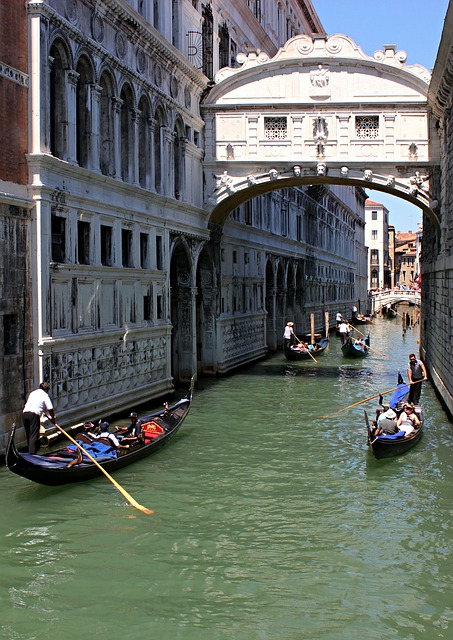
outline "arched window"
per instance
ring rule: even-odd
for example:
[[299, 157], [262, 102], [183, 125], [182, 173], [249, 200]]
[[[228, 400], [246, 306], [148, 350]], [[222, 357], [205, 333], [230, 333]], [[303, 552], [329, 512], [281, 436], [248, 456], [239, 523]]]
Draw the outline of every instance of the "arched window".
[[67, 68], [66, 56], [62, 42], [55, 42], [50, 50], [50, 109], [49, 138], [50, 152], [56, 157], [63, 159], [65, 158], [66, 147], [65, 143], [67, 128], [67, 100], [65, 82], [65, 71]]
[[112, 78], [108, 72], [104, 72], [101, 77], [99, 83], [101, 87], [100, 116], [100, 124], [99, 128], [100, 134], [100, 168], [103, 175], [110, 176], [114, 176], [114, 137], [113, 114], [113, 104], [114, 94]]
[[133, 178], [133, 125], [132, 121], [133, 99], [132, 92], [129, 86], [125, 85], [121, 92], [120, 98], [122, 103], [121, 108], [121, 176], [124, 182], [132, 182]]
[[76, 68], [78, 74], [76, 102], [76, 156], [78, 164], [83, 167], [89, 167], [89, 159], [92, 129], [91, 117], [92, 109], [89, 85], [93, 83], [93, 77], [91, 65], [86, 57], [81, 57]]
[[149, 188], [150, 158], [150, 132], [149, 128], [150, 114], [150, 107], [148, 99], [143, 96], [140, 101], [138, 106], [139, 112], [139, 129], [138, 134], [139, 138], [138, 142], [139, 158], [139, 184], [144, 188]]

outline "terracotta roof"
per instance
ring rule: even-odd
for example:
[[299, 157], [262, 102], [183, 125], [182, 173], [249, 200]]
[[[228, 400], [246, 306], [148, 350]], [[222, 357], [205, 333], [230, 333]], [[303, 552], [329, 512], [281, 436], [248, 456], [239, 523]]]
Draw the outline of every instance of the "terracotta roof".
[[370, 199], [367, 199], [365, 202], [365, 206], [374, 206], [385, 207], [383, 204], [376, 202]]

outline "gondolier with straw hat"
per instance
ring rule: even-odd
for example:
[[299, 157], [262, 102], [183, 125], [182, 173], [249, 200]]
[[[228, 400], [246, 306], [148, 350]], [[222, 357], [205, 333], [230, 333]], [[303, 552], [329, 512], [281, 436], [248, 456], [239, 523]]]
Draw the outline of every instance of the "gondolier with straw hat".
[[285, 328], [283, 337], [285, 346], [289, 346], [295, 342], [294, 324], [292, 321], [287, 322], [287, 323]]
[[27, 438], [28, 452], [32, 454], [38, 453], [39, 445], [39, 439], [40, 419], [43, 414], [47, 413], [51, 421], [55, 423], [56, 417], [54, 413], [53, 405], [48, 393], [50, 389], [50, 383], [47, 381], [40, 383], [39, 388], [31, 392], [23, 409], [23, 424]]

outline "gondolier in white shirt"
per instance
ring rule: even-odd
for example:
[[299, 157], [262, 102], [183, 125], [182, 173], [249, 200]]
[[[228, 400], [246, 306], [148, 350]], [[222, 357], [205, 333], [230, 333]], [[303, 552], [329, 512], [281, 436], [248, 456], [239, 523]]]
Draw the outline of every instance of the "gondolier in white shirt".
[[285, 327], [283, 338], [284, 338], [284, 345], [288, 347], [289, 346], [295, 342], [295, 338], [294, 329], [293, 330], [294, 323], [290, 321]]
[[339, 333], [341, 338], [342, 344], [342, 345], [346, 343], [351, 331], [350, 326], [348, 323], [343, 320], [343, 322], [339, 325], [338, 330]]
[[50, 386], [49, 381], [44, 381], [39, 386], [39, 388], [31, 392], [23, 409], [23, 424], [26, 434], [28, 449], [29, 453], [33, 454], [37, 453], [39, 446], [39, 440], [40, 418], [45, 412], [55, 425], [56, 417], [54, 413], [53, 405], [48, 393]]

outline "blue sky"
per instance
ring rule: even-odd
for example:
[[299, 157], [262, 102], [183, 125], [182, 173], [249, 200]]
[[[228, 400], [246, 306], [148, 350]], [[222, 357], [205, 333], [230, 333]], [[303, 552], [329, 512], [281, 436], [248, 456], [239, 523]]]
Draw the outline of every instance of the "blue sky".
[[[361, 47], [365, 54], [373, 56], [374, 52], [382, 49], [384, 44], [395, 44], [398, 50], [404, 50], [407, 54], [406, 64], [420, 64], [431, 70], [434, 66], [449, 0], [389, 0], [379, 0], [375, 2], [361, 3], [356, 0], [313, 0], [313, 4], [328, 35], [341, 33], [349, 36]], [[405, 201], [383, 193], [366, 189], [370, 198], [383, 204], [389, 209], [389, 222], [394, 225], [397, 231], [415, 231], [421, 219], [421, 210]]]

